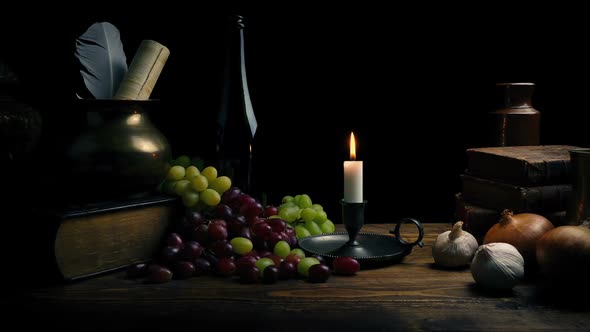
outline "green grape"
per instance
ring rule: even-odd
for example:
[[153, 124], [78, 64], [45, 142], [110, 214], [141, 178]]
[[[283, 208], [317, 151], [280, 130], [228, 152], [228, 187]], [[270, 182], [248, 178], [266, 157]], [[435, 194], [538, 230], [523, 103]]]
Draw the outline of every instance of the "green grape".
[[293, 201], [293, 197], [291, 196], [285, 196], [283, 197], [281, 202], [284, 203], [292, 202]]
[[174, 164], [177, 165], [181, 166], [185, 168], [191, 165], [191, 162], [190, 157], [189, 157], [185, 155], [180, 155], [174, 162]]
[[168, 194], [174, 194], [175, 192], [174, 188], [176, 184], [177, 181], [164, 181], [161, 186], [161, 191]]
[[198, 175], [196, 176], [190, 180], [192, 187], [195, 191], [200, 192], [204, 191], [208, 186], [208, 180], [202, 175]]
[[255, 265], [260, 271], [261, 275], [266, 267], [268, 266], [275, 265], [273, 260], [269, 258], [260, 258], [262, 259], [258, 259], [255, 263]]
[[299, 239], [309, 236], [311, 236], [311, 233], [302, 225], [298, 225], [294, 227], [296, 233], [296, 237]]
[[206, 189], [200, 193], [200, 200], [204, 202], [206, 205], [210, 206], [214, 206], [218, 205], [221, 200], [221, 197], [219, 193], [212, 189]]
[[302, 249], [298, 248], [294, 248], [296, 249], [292, 249], [290, 253], [293, 254], [297, 255], [298, 256], [301, 258], [305, 258], [306, 257], [305, 253]]
[[169, 170], [167, 174], [166, 179], [170, 181], [177, 181], [183, 179], [185, 175], [185, 168], [181, 166], [175, 165], [177, 166], [172, 166]]
[[323, 211], [319, 211], [321, 212], [317, 212], [317, 214], [313, 220], [313, 221], [319, 225], [323, 224], [327, 219], [327, 214]]
[[284, 209], [290, 207], [297, 207], [297, 206], [294, 202], [290, 201], [291, 202], [282, 203], [284, 204], [279, 205], [279, 210]]
[[249, 239], [242, 237], [235, 237], [229, 242], [232, 246], [235, 253], [239, 255], [243, 255], [249, 252], [253, 249], [253, 243]]
[[283, 219], [278, 215], [275, 215], [267, 217], [267, 219], [276, 219], [274, 218]]
[[320, 229], [321, 229], [323, 233], [333, 233], [335, 230], [335, 226], [332, 221], [328, 220], [327, 220], [322, 224], [320, 225]]
[[301, 275], [305, 277], [309, 277], [309, 268], [312, 266], [320, 263], [318, 259], [314, 257], [304, 257], [306, 258], [302, 258], [297, 267], [297, 272]]
[[202, 159], [198, 157], [193, 157], [191, 161], [191, 164], [195, 166], [199, 169], [203, 169], [204, 167], [204, 163], [203, 159]]
[[311, 208], [312, 204], [312, 201], [310, 197], [306, 194], [302, 194], [301, 196], [300, 194], [300, 198], [298, 202], [299, 207], [303, 209], [306, 208]]
[[190, 190], [188, 190], [182, 194], [182, 198], [183, 204], [187, 207], [192, 207], [196, 206], [199, 201], [199, 193], [189, 189]]
[[289, 245], [286, 241], [282, 240], [276, 243], [274, 248], [273, 253], [283, 258], [285, 258], [290, 254], [291, 250], [291, 249]]
[[184, 179], [176, 182], [176, 184], [174, 188], [176, 194], [180, 196], [181, 196], [190, 189], [190, 181], [185, 179]]
[[291, 223], [297, 220], [299, 215], [300, 209], [297, 207], [289, 207], [283, 209], [279, 211], [279, 216], [284, 220], [290, 223]]
[[311, 208], [306, 208], [302, 210], [301, 214], [301, 218], [305, 221], [314, 221], [312, 220], [316, 217], [316, 213], [317, 214], [315, 210]]
[[232, 182], [230, 178], [226, 176], [222, 176], [217, 178], [210, 182], [209, 183], [209, 188], [210, 188], [216, 191], [220, 194], [222, 194], [230, 188], [232, 184]]
[[293, 202], [298, 206], [299, 206], [299, 202], [301, 197], [301, 195], [297, 195], [293, 198]]
[[207, 178], [208, 181], [211, 182], [215, 179], [217, 178], [218, 172], [216, 168], [212, 166], [209, 166], [207, 167], [201, 171], [201, 175], [202, 175]]
[[321, 228], [314, 222], [312, 221], [306, 221], [305, 224], [305, 228], [309, 231], [311, 235], [317, 235], [322, 234]]
[[323, 209], [322, 205], [318, 204], [313, 204], [311, 208], [312, 208], [316, 211], [318, 212], [323, 211], [325, 210]]
[[196, 177], [194, 176], [200, 175], [200, 172], [198, 168], [194, 166], [190, 166], [186, 168], [185, 173], [185, 179], [189, 179]]

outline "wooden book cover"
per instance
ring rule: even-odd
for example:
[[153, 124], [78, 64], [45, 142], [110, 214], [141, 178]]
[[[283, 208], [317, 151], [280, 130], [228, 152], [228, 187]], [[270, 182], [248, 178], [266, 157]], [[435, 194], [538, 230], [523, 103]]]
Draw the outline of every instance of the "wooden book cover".
[[462, 187], [462, 193], [465, 200], [480, 206], [500, 211], [506, 209], [510, 209], [517, 213], [526, 212], [541, 213], [567, 210], [567, 206], [572, 194], [572, 184], [551, 185], [532, 187], [523, 187], [475, 177], [463, 174], [461, 175]]
[[[469, 232], [481, 241], [489, 229], [500, 220], [501, 211], [482, 207], [464, 200], [462, 194], [459, 193], [455, 195], [455, 221], [464, 221], [464, 230]], [[566, 211], [558, 211], [554, 212], [549, 212], [542, 215], [552, 222], [556, 226], [564, 225], [565, 221]]]
[[478, 177], [526, 187], [571, 183], [571, 168], [569, 150], [576, 148], [575, 146], [561, 145], [541, 145], [539, 146], [519, 146], [474, 148], [466, 150], [467, 158], [467, 174]]
[[154, 196], [133, 200], [112, 202], [71, 208], [64, 211], [40, 212], [35, 213], [35, 224], [43, 224], [35, 232], [38, 250], [45, 250], [47, 272], [53, 270], [54, 279], [69, 281], [87, 277], [126, 267], [132, 264], [150, 260], [162, 244], [170, 225], [182, 210], [177, 198], [169, 196]]

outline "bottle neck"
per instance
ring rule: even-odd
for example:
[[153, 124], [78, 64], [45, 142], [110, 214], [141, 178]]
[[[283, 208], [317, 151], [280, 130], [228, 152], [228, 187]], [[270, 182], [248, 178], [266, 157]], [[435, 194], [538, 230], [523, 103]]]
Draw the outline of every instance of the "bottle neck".
[[535, 86], [533, 83], [500, 83], [496, 85], [496, 99], [497, 103], [496, 108], [532, 108], [532, 103], [531, 101]]
[[[218, 122], [223, 133], [229, 127], [237, 124], [232, 122], [229, 118], [231, 117], [235, 120], [236, 116], [246, 121], [249, 139], [254, 138], [257, 128], [257, 121], [253, 110], [249, 92], [246, 71], [244, 40], [244, 25], [241, 16], [234, 16], [231, 19], [227, 33], [226, 40], [228, 44], [226, 46], [226, 55], [224, 73], [224, 85], [220, 112], [218, 118]], [[245, 127], [240, 125], [238, 129], [244, 129]]]

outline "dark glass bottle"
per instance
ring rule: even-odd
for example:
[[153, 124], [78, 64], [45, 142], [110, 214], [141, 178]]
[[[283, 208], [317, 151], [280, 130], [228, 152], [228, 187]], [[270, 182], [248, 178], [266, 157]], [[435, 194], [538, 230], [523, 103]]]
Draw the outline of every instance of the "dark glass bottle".
[[257, 147], [255, 141], [257, 126], [257, 121], [253, 109], [247, 84], [244, 41], [244, 26], [243, 17], [235, 15], [229, 18], [229, 24], [226, 34], [226, 54], [223, 81], [222, 100], [217, 118], [216, 147], [216, 162], [219, 174], [229, 176], [232, 180], [232, 184], [247, 193], [254, 194], [254, 184], [252, 166]]

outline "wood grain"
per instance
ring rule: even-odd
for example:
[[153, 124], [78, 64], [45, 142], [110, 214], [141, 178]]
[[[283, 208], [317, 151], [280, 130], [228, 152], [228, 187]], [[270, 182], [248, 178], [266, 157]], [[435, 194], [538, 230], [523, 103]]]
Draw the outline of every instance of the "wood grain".
[[[430, 250], [438, 233], [451, 228], [449, 224], [425, 224], [424, 248], [416, 247], [402, 262], [378, 269], [362, 270], [354, 277], [332, 276], [326, 283], [313, 284], [301, 279], [282, 281], [272, 285], [244, 285], [231, 278], [198, 277], [161, 284], [144, 284], [139, 281], [125, 279], [123, 273], [116, 273], [64, 286], [26, 290], [16, 307], [12, 301], [12, 308], [32, 314], [36, 323], [68, 329], [75, 329], [82, 325], [98, 329], [114, 329], [175, 328], [197, 330], [209, 326], [216, 329], [235, 328], [242, 330], [281, 330], [293, 331], [327, 329], [332, 330], [372, 330], [485, 331], [590, 330], [590, 316], [587, 307], [571, 307], [568, 295], [562, 299], [544, 297], [535, 282], [528, 281], [519, 285], [509, 294], [486, 294], [476, 287], [468, 269], [456, 270], [442, 270], [434, 266]], [[363, 231], [387, 234], [392, 225], [371, 224], [364, 227]]]

